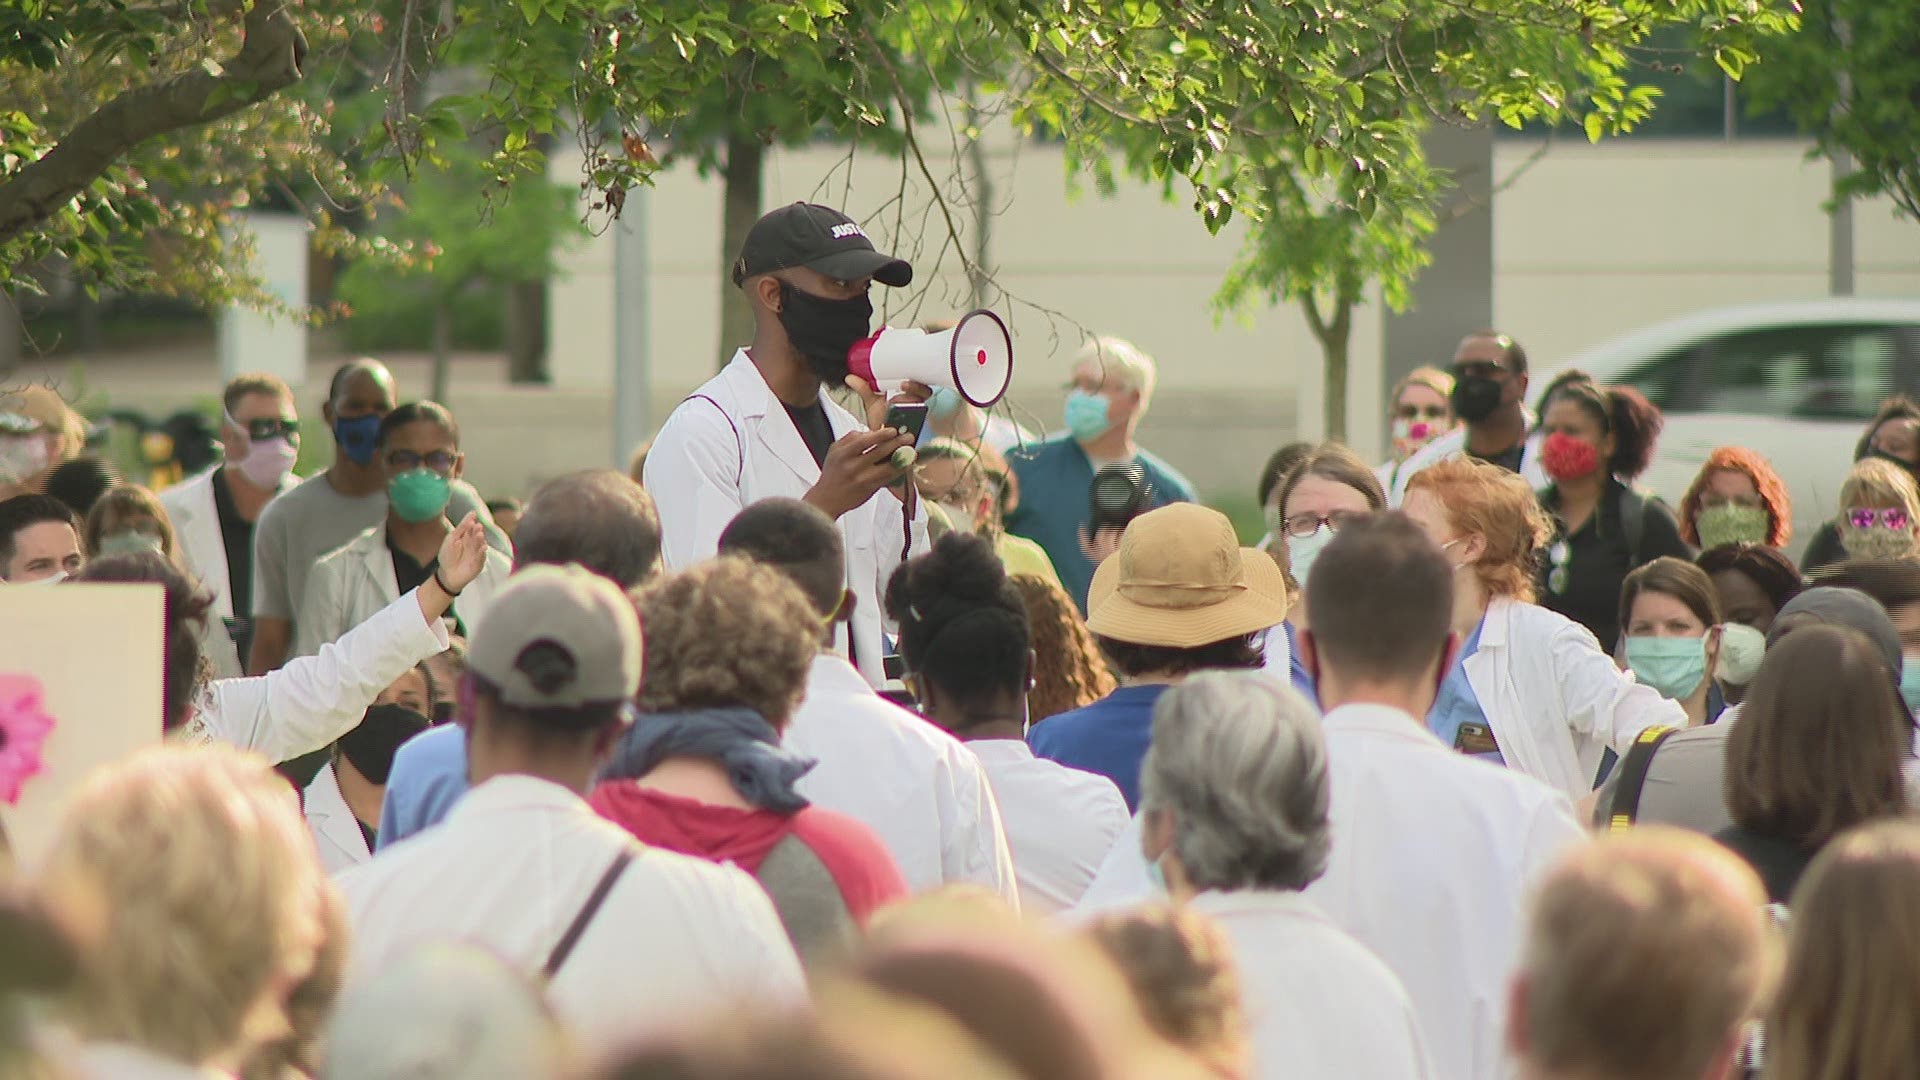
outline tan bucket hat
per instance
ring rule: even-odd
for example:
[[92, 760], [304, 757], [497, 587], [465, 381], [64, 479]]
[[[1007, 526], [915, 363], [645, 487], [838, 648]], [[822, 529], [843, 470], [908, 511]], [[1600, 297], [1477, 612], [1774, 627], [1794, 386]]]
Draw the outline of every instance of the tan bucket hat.
[[1146, 513], [1128, 524], [1116, 551], [1099, 566], [1090, 584], [1087, 627], [1099, 636], [1126, 643], [1175, 648], [1192, 648], [1245, 635], [1280, 624], [1289, 612], [1284, 577], [1276, 561], [1260, 549], [1241, 547], [1229, 520], [1219, 512], [1197, 504], [1175, 503]]

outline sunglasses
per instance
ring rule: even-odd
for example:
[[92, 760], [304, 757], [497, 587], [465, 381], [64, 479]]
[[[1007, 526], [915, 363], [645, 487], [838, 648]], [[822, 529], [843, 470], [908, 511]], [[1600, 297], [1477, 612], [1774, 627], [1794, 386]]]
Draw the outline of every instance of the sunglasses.
[[1443, 405], [1435, 405], [1417, 406], [1409, 404], [1403, 404], [1395, 406], [1394, 415], [1396, 419], [1422, 420], [1432, 422], [1443, 420], [1447, 417], [1447, 408]]
[[1872, 509], [1868, 508], [1858, 508], [1847, 511], [1847, 521], [1854, 529], [1870, 529], [1877, 525], [1892, 530], [1905, 530], [1911, 526], [1911, 517], [1905, 509], [1901, 508]]
[[298, 420], [273, 417], [261, 417], [243, 422], [229, 417], [231, 423], [246, 433], [250, 440], [259, 441], [284, 438], [291, 442], [297, 439], [300, 429]]
[[1313, 535], [1324, 525], [1336, 532], [1349, 522], [1365, 516], [1365, 513], [1350, 511], [1335, 511], [1328, 515], [1322, 516], [1308, 514], [1298, 515], [1284, 520], [1282, 528], [1286, 535], [1296, 538], [1305, 538]]
[[444, 476], [451, 473], [456, 460], [456, 454], [448, 451], [436, 451], [423, 455], [409, 450], [394, 450], [388, 452], [385, 459], [389, 468], [398, 471], [410, 471], [424, 466]]

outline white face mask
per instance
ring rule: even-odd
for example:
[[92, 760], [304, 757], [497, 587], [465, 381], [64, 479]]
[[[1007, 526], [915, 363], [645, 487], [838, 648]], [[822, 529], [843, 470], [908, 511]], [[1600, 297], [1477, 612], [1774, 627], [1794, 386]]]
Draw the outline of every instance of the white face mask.
[[50, 454], [46, 436], [37, 432], [29, 435], [0, 437], [0, 484], [18, 484], [38, 474], [45, 469], [50, 462]]
[[1321, 524], [1313, 533], [1305, 537], [1288, 536], [1286, 541], [1291, 571], [1296, 582], [1303, 588], [1307, 586], [1313, 564], [1334, 538], [1335, 531], [1330, 524]]
[[60, 571], [50, 576], [29, 581], [21, 581], [11, 583], [22, 587], [47, 586], [56, 585], [68, 579], [69, 575], [66, 571]]

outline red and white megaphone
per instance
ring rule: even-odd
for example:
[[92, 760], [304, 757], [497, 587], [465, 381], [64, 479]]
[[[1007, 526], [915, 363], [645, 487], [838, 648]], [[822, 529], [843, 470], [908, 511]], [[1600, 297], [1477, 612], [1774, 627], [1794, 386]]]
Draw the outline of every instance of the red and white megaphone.
[[1013, 368], [1013, 353], [1009, 330], [994, 312], [980, 308], [961, 317], [953, 329], [931, 334], [917, 329], [884, 328], [849, 349], [848, 371], [880, 391], [910, 381], [932, 387], [949, 387], [977, 407], [986, 408], [998, 402], [1009, 389]]

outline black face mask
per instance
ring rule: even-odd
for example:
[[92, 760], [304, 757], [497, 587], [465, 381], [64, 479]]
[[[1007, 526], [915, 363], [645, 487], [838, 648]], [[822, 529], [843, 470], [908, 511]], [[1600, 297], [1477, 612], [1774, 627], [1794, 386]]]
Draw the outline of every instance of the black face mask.
[[371, 706], [366, 712], [361, 723], [341, 737], [338, 744], [342, 756], [372, 784], [386, 785], [396, 752], [401, 745], [428, 728], [427, 718], [404, 706], [385, 704]]
[[831, 300], [808, 293], [786, 282], [781, 282], [782, 308], [778, 316], [792, 345], [805, 357], [816, 376], [832, 388], [842, 386], [848, 374], [848, 350], [869, 336], [873, 312], [871, 300], [865, 295], [846, 300]]
[[1479, 423], [1491, 416], [1502, 405], [1503, 385], [1497, 380], [1483, 375], [1462, 375], [1457, 378], [1450, 397], [1454, 413], [1462, 420], [1468, 423]]

